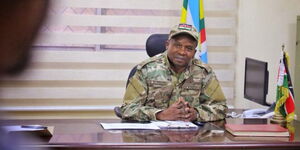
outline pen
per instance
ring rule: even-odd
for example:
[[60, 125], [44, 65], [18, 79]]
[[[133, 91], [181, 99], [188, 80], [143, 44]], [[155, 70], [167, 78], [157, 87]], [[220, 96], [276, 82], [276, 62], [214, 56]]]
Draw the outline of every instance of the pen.
[[21, 128], [35, 129], [40, 129], [44, 130], [48, 128], [46, 126], [38, 125], [22, 125]]
[[198, 126], [204, 126], [205, 122], [196, 121], [192, 122]]

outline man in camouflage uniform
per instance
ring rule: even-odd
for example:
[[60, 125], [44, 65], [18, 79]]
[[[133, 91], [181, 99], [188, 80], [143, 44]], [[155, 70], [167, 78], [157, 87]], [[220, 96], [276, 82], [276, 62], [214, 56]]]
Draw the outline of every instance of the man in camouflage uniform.
[[215, 74], [209, 66], [194, 58], [199, 38], [198, 33], [195, 28], [190, 25], [184, 24], [179, 24], [171, 29], [169, 37], [166, 43], [166, 51], [163, 53], [150, 58], [144, 61], [137, 66], [137, 70], [133, 77], [129, 78], [129, 83], [124, 97], [123, 104], [121, 108], [122, 112], [122, 118], [128, 120], [144, 121], [155, 120], [170, 120], [199, 121], [212, 121], [224, 119], [227, 111], [226, 100]]

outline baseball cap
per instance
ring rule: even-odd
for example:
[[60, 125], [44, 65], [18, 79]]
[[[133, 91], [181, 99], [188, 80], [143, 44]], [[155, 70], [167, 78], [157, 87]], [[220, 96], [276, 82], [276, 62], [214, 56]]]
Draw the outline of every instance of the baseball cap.
[[176, 26], [172, 27], [169, 35], [169, 39], [171, 39], [173, 36], [181, 34], [187, 34], [191, 36], [197, 41], [199, 40], [199, 34], [195, 28], [191, 25], [187, 24], [180, 24], [178, 25], [174, 25]]

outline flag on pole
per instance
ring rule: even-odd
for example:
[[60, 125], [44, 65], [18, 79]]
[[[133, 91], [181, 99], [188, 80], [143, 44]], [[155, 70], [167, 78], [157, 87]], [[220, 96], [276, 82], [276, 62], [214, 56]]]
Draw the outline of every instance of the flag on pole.
[[289, 58], [288, 54], [284, 51], [282, 51], [282, 58], [280, 59], [279, 70], [278, 69], [277, 86], [276, 103], [275, 112], [276, 114], [280, 114], [285, 118], [287, 122], [290, 122], [294, 120], [295, 103], [294, 102], [294, 95], [291, 78], [290, 75], [288, 68], [289, 62]]
[[200, 59], [204, 63], [208, 63], [207, 57], [207, 53], [206, 34], [205, 28], [204, 13], [203, 0], [183, 0], [183, 5], [182, 12], [181, 16], [180, 23], [184, 23], [193, 25], [197, 30], [199, 33], [199, 38], [200, 36], [198, 43], [197, 51], [195, 55], [195, 58]]

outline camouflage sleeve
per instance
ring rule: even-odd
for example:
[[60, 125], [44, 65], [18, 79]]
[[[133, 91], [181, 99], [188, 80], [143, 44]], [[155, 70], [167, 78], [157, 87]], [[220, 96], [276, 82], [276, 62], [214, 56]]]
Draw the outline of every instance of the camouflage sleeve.
[[122, 119], [131, 120], [143, 121], [156, 120], [156, 118], [155, 114], [160, 111], [162, 111], [161, 109], [157, 109], [146, 105], [147, 95], [147, 84], [142, 74], [142, 70], [137, 70], [137, 71], [134, 76], [130, 79], [123, 99], [123, 104], [121, 108], [122, 112]]
[[215, 72], [210, 71], [204, 80], [203, 85], [202, 91], [200, 97], [200, 106], [196, 107], [196, 111], [197, 110], [199, 114], [198, 121], [213, 121], [225, 119], [227, 110], [226, 99], [224, 95], [218, 80], [217, 79], [214, 73]]

